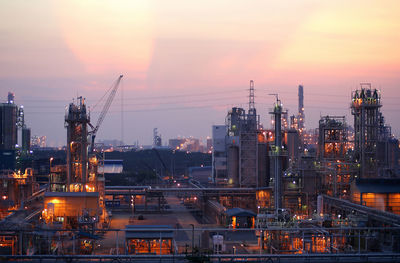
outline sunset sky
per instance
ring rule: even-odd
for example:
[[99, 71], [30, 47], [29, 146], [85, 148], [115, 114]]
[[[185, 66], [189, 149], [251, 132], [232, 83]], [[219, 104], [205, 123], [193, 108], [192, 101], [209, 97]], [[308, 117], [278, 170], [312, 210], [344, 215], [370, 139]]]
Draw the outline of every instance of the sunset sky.
[[[211, 135], [211, 125], [224, 123], [227, 110], [233, 106], [247, 107], [249, 80], [255, 80], [256, 106], [264, 126], [269, 127], [268, 111], [274, 100], [268, 93], [278, 93], [289, 114], [295, 114], [297, 107], [297, 85], [304, 84], [306, 129], [316, 128], [320, 115], [346, 115], [348, 124], [353, 124], [349, 108], [351, 91], [359, 87], [359, 82], [370, 82], [382, 92], [383, 112], [395, 135], [400, 136], [400, 31], [400, 1], [343, 1], [288, 1], [235, 1], [229, 0], [178, 1], [92, 0], [46, 1], [0, 0], [0, 100], [5, 102], [8, 90], [15, 93], [16, 103], [24, 105], [27, 125], [32, 129], [32, 135], [46, 135], [50, 146], [63, 145], [66, 141], [66, 132], [63, 125], [65, 108], [77, 95], [86, 97], [89, 107], [94, 105], [120, 74], [124, 75], [123, 83], [98, 134], [98, 139], [124, 139], [124, 143], [131, 144], [137, 140], [142, 144], [151, 144], [153, 128], [157, 127], [164, 140], [180, 135], [204, 138]], [[123, 91], [124, 126], [121, 135], [121, 91]], [[101, 107], [97, 106], [91, 113], [92, 122], [96, 122]]]

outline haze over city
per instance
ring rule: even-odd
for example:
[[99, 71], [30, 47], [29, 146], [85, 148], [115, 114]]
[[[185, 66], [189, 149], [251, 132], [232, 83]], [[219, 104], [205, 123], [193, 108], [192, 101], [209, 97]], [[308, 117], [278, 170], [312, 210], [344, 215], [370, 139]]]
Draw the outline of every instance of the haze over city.
[[182, 263], [207, 262], [306, 262], [311, 263], [400, 262], [400, 83], [400, 0], [342, 0], [332, 1], [310, 0], [213, 0], [194, 1], [182, 0], [59, 0], [0, 0], [0, 262], [112, 262], [116, 261]]
[[[138, 140], [142, 144], [152, 144], [152, 128], [157, 127], [164, 140], [180, 135], [204, 138], [211, 135], [211, 125], [224, 123], [227, 110], [233, 106], [247, 107], [249, 80], [255, 80], [256, 107], [265, 127], [270, 127], [268, 113], [274, 100], [268, 93], [278, 93], [289, 114], [295, 114], [297, 109], [297, 85], [304, 84], [306, 129], [316, 128], [321, 114], [347, 115], [347, 123], [354, 124], [349, 107], [351, 91], [357, 89], [360, 82], [369, 82], [381, 91], [383, 106], [382, 111], [395, 136], [400, 136], [398, 95], [400, 79], [400, 19], [398, 12], [400, 5], [398, 1], [205, 1], [195, 3], [190, 1], [39, 1], [1, 1], [0, 16], [0, 100], [4, 103], [8, 91], [14, 92], [16, 103], [24, 105], [27, 125], [32, 128], [32, 135], [46, 135], [49, 146], [65, 146], [64, 109], [77, 95], [86, 97], [88, 107], [93, 107], [120, 74], [124, 75], [123, 83], [98, 134], [98, 139], [121, 139], [121, 91], [124, 98], [123, 113], [123, 141], [129, 145]], [[101, 107], [93, 108], [91, 116], [96, 121]]]

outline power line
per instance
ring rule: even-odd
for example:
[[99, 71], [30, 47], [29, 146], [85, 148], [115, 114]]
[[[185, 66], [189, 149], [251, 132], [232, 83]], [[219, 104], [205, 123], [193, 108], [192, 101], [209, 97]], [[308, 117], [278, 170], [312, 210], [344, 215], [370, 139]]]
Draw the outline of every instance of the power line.
[[[144, 109], [128, 110], [124, 110], [124, 113], [143, 112], [165, 111], [174, 110], [184, 110], [197, 109], [215, 107], [222, 106], [226, 107], [227, 106], [235, 106], [247, 105], [245, 104], [247, 103], [243, 102], [242, 103], [238, 103], [218, 104], [214, 104], [194, 106], [173, 107], [169, 108], [150, 108]], [[62, 112], [56, 112], [52, 111], [52, 112], [47, 111], [33, 112], [27, 110], [25, 113], [30, 114], [65, 114]], [[330, 107], [325, 105], [322, 109], [343, 110], [349, 110], [349, 108], [337, 107]], [[400, 111], [400, 109], [383, 109], [383, 111], [395, 112]], [[321, 109], [321, 106], [307, 106], [306, 109], [309, 108]], [[272, 108], [272, 103], [256, 103], [256, 105], [270, 105]], [[296, 107], [297, 107], [297, 105], [291, 104], [285, 104], [285, 106]], [[119, 111], [115, 110], [116, 111], [109, 111], [109, 113], [120, 113], [120, 109]], [[100, 113], [96, 111], [97, 112], [91, 112], [92, 114], [95, 113]]]
[[[235, 90], [227, 90], [223, 91], [207, 92], [199, 93], [183, 94], [179, 94], [160, 96], [148, 96], [140, 97], [128, 98], [124, 98], [124, 100], [141, 100], [160, 99], [173, 98], [182, 97], [201, 96], [205, 96], [217, 94], [225, 94], [242, 92], [246, 92], [246, 89], [239, 89]], [[28, 98], [30, 99], [24, 98], [19, 98], [18, 101], [27, 102], [31, 102], [29, 101], [36, 102], [47, 102], [45, 101], [54, 102], [65, 102], [69, 103], [70, 101], [64, 99], [60, 100], [48, 98], [49, 99], [34, 99]], [[116, 100], [120, 100], [118, 99], [116, 98]]]

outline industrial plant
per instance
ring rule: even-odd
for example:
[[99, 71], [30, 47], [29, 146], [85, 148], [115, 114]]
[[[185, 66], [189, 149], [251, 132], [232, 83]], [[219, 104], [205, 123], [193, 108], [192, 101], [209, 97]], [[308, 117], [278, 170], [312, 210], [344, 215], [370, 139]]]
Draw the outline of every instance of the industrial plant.
[[[153, 131], [153, 146], [126, 145], [110, 148], [96, 142], [96, 135], [102, 126], [122, 80], [121, 74], [103, 97], [103, 108], [95, 121], [84, 97], [80, 96], [67, 105], [64, 118], [65, 136], [65, 148], [54, 150], [39, 150], [45, 138], [33, 136], [25, 123], [24, 107], [16, 104], [13, 93], [8, 93], [8, 100], [0, 105], [0, 261], [71, 262], [95, 261], [220, 262], [246, 261], [263, 262], [396, 262], [400, 261], [400, 147], [381, 111], [383, 94], [369, 83], [362, 83], [347, 100], [353, 119], [335, 115], [321, 116], [316, 129], [307, 128], [305, 123], [307, 107], [304, 102], [308, 87], [301, 85], [292, 91], [298, 94], [298, 111], [291, 115], [285, 107], [279, 93], [270, 94], [270, 108], [256, 109], [256, 88], [253, 79], [249, 83], [248, 108], [232, 107], [221, 124], [210, 127], [211, 137], [202, 151], [198, 138], [173, 138], [164, 147], [157, 127]], [[264, 120], [260, 118], [259, 111], [266, 112], [272, 117]]]

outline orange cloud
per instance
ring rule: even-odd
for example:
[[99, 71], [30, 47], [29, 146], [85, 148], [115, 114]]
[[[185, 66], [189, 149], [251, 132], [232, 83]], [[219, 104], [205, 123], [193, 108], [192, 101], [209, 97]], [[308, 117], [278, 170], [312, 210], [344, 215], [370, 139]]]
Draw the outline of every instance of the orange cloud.
[[111, 71], [116, 74], [129, 72], [130, 77], [145, 78], [152, 52], [153, 30], [152, 19], [152, 15], [149, 4], [145, 1], [126, 0], [106, 1], [100, 1], [94, 0], [82, 1], [76, 0], [74, 1], [57, 2], [54, 6], [57, 12], [63, 36], [68, 46], [83, 64], [88, 74], [99, 74]]
[[[293, 69], [306, 68], [317, 72], [323, 69], [332, 69], [343, 74], [354, 74], [361, 70], [383, 67], [385, 68], [398, 67], [400, 59], [400, 51], [398, 47], [400, 40], [399, 32], [400, 28], [400, 18], [395, 10], [400, 10], [400, 1], [329, 1], [303, 23], [281, 51], [275, 69]], [[356, 71], [349, 72], [348, 68]]]

